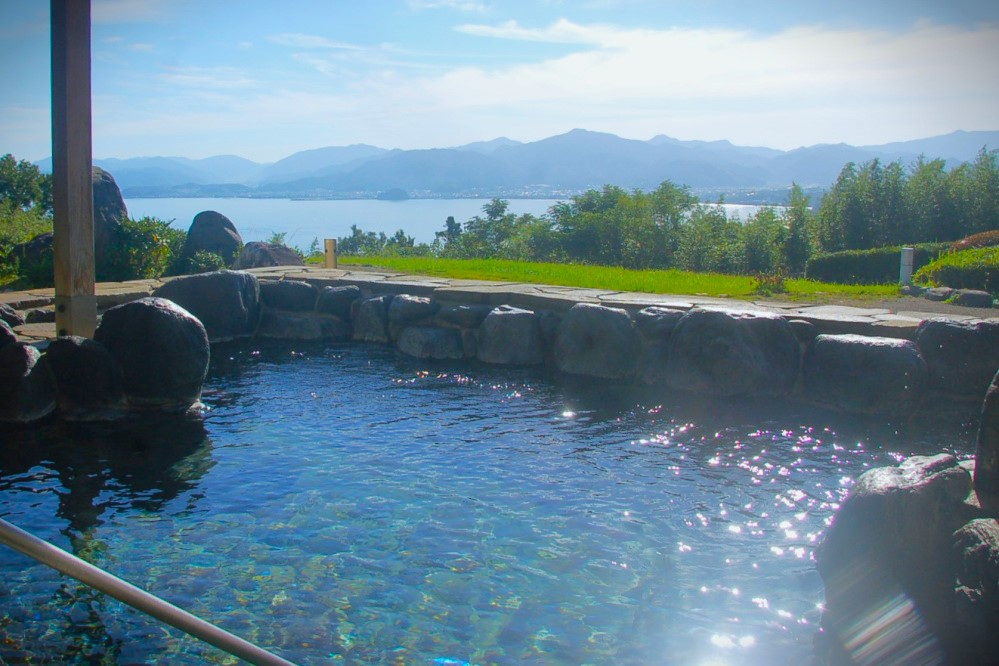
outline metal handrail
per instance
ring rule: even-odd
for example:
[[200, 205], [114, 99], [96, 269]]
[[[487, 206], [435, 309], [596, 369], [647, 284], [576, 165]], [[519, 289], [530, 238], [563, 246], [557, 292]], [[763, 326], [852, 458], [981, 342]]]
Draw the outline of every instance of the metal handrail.
[[34, 559], [43, 564], [111, 596], [136, 609], [253, 664], [264, 666], [294, 666], [294, 664], [185, 611], [25, 531], [0, 518], [0, 542]]

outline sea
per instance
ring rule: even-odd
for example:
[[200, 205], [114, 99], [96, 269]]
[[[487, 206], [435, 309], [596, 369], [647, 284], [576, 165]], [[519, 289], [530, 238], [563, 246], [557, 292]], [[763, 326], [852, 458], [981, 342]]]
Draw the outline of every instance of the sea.
[[[350, 236], [352, 224], [366, 232], [383, 232], [390, 236], [400, 229], [419, 243], [433, 242], [435, 232], [443, 230], [449, 215], [461, 224], [477, 215], [483, 215], [483, 208], [491, 199], [409, 199], [401, 201], [366, 200], [313, 200], [234, 198], [129, 198], [125, 201], [130, 218], [137, 219], [148, 216], [171, 222], [172, 227], [186, 231], [198, 212], [213, 210], [225, 215], [234, 223], [244, 242], [268, 240], [275, 233], [284, 233], [284, 243], [306, 250], [315, 238], [322, 247], [323, 239]], [[528, 214], [542, 216], [561, 200], [554, 199], [509, 199], [508, 211], [517, 215]], [[737, 204], [721, 204], [730, 217], [737, 216], [744, 220], [758, 210], [760, 206]]]

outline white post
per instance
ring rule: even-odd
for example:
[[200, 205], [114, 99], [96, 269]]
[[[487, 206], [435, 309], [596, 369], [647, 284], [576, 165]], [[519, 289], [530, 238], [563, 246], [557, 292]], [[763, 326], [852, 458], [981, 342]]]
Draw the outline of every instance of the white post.
[[907, 285], [911, 284], [912, 280], [914, 257], [914, 248], [904, 246], [901, 250], [899, 281], [900, 285]]

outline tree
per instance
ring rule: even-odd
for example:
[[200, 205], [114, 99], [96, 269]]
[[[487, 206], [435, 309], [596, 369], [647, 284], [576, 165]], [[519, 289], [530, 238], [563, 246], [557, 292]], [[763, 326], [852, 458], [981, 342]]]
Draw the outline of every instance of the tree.
[[17, 161], [12, 154], [8, 153], [0, 157], [0, 200], [23, 210], [37, 209], [44, 215], [51, 215], [52, 208], [51, 191], [51, 175], [42, 174], [38, 167], [25, 160]]
[[789, 193], [789, 203], [783, 214], [783, 220], [787, 230], [780, 252], [782, 264], [790, 275], [797, 276], [804, 275], [805, 267], [807, 261], [812, 252], [811, 235], [810, 231], [813, 223], [813, 214], [809, 205], [809, 197], [805, 195], [801, 187], [794, 183]]

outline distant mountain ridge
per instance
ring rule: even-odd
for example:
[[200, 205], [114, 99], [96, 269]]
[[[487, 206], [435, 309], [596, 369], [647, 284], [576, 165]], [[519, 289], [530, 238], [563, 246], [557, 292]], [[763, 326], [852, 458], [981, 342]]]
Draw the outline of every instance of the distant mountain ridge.
[[[950, 167], [975, 158], [979, 150], [999, 148], [999, 131], [955, 132], [945, 135], [879, 145], [823, 144], [786, 151], [763, 147], [738, 146], [728, 141], [681, 140], [660, 134], [646, 141], [627, 139], [611, 134], [579, 129], [526, 144], [503, 137], [450, 148], [411, 150], [390, 150], [365, 144], [302, 150], [274, 163], [260, 164], [231, 154], [195, 160], [179, 157], [144, 157], [125, 159], [96, 159], [94, 163], [111, 172], [127, 197], [227, 196], [313, 198], [374, 198], [381, 192], [401, 190], [414, 197], [564, 196], [608, 184], [629, 188], [652, 189], [666, 179], [702, 191], [715, 191], [787, 188], [794, 181], [806, 187], [827, 187], [833, 183], [846, 162], [862, 163], [874, 159], [911, 163], [923, 154], [927, 159], [944, 158]], [[51, 169], [51, 159], [38, 162], [43, 171]]]

